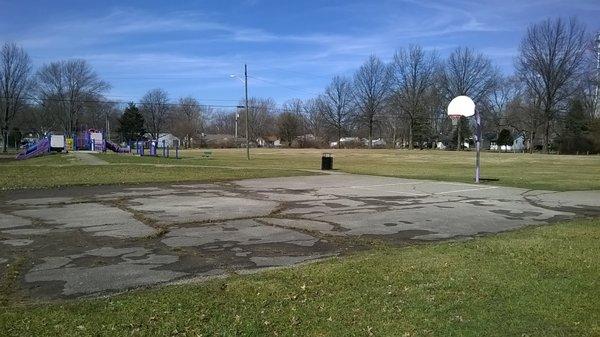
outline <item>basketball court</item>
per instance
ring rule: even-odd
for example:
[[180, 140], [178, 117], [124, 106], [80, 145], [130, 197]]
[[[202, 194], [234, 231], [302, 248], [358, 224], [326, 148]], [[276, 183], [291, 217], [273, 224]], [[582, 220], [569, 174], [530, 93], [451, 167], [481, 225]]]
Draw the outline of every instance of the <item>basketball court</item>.
[[600, 191], [574, 192], [537, 191], [488, 185], [404, 179], [346, 174], [332, 174], [300, 177], [257, 179], [215, 184], [172, 184], [145, 186], [114, 186], [80, 187], [34, 191], [30, 190], [8, 192], [0, 202], [0, 272], [4, 272], [8, 265], [18, 263], [22, 272], [19, 285], [24, 296], [32, 298], [48, 298], [94, 296], [163, 283], [186, 282], [234, 273], [245, 273], [270, 267], [288, 266], [368, 248], [374, 242], [400, 245], [416, 242], [453, 239], [466, 240], [476, 236], [516, 229], [527, 225], [544, 224], [583, 216], [598, 215], [600, 207]]

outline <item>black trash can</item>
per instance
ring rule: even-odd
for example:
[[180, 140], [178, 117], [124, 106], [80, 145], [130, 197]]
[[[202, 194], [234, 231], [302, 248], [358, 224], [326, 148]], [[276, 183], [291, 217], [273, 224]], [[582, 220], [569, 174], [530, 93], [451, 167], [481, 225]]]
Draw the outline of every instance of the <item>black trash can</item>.
[[322, 155], [321, 170], [332, 170], [333, 168], [333, 158], [331, 153], [323, 153]]

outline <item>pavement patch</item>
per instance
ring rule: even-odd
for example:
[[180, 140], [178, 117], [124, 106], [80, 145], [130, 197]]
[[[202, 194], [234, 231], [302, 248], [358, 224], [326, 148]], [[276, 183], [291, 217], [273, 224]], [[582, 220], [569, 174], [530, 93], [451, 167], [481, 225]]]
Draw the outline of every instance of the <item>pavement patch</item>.
[[210, 244], [216, 244], [220, 245], [228, 242], [232, 242], [238, 245], [252, 245], [272, 243], [283, 243], [304, 246], [312, 246], [319, 240], [306, 234], [287, 229], [264, 225], [252, 220], [234, 220], [221, 223], [194, 227], [177, 228], [170, 231], [161, 242], [171, 247], [200, 246]]

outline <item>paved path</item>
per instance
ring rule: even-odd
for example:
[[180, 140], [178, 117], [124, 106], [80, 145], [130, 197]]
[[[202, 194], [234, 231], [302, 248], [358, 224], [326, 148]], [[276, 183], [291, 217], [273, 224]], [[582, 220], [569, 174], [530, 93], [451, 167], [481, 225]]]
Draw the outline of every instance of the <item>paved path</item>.
[[81, 164], [88, 165], [105, 165], [109, 164], [109, 163], [99, 158], [91, 153], [84, 152], [80, 151], [74, 151], [70, 152], [70, 156], [71, 155], [77, 159]]
[[6, 192], [0, 201], [0, 274], [4, 274], [7, 265], [21, 260], [20, 290], [25, 297], [45, 299], [97, 295], [160, 283], [185, 281], [189, 279], [276, 266], [291, 265], [363, 248], [374, 238], [392, 243], [465, 237], [514, 229], [530, 224], [543, 224], [581, 216], [600, 216], [600, 191], [576, 192], [533, 191], [524, 189], [343, 174], [336, 175], [261, 179], [214, 184], [186, 184], [126, 187], [106, 186]]

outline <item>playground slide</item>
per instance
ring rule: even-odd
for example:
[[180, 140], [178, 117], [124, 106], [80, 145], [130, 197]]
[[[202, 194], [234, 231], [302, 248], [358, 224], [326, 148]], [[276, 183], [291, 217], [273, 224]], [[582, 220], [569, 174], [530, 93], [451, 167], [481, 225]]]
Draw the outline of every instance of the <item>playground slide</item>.
[[107, 140], [105, 141], [106, 145], [106, 148], [118, 153], [129, 153], [130, 151], [129, 147], [124, 147], [126, 148], [121, 147], [115, 143]]
[[43, 155], [48, 154], [50, 150], [50, 140], [47, 138], [45, 138], [30, 146], [26, 149], [19, 153], [16, 157], [17, 160], [22, 160], [31, 158]]

